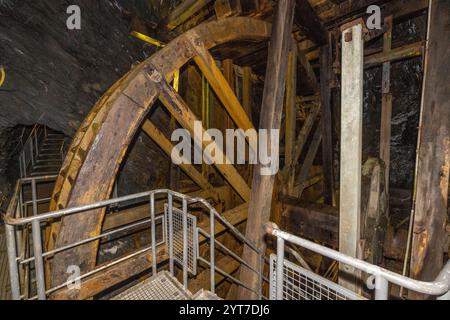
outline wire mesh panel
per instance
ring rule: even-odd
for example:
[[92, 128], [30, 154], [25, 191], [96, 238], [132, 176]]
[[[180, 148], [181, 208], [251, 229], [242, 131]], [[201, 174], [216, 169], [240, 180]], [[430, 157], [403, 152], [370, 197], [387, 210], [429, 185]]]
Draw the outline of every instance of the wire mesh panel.
[[[365, 300], [365, 298], [339, 285], [324, 278], [289, 261], [285, 260], [284, 262], [283, 291], [283, 300]], [[275, 254], [270, 255], [270, 300], [276, 300], [276, 264], [277, 258]]]
[[[170, 235], [170, 230], [169, 226], [170, 220], [168, 216], [168, 207], [166, 203], [165, 208], [167, 231], [168, 236], [166, 243], [167, 252], [169, 252], [169, 242], [172, 238], [173, 248], [173, 259], [182, 266], [184, 265], [183, 260], [183, 211], [177, 208], [173, 207], [172, 214], [172, 235]], [[197, 258], [198, 238], [196, 230], [197, 230], [197, 218], [191, 214], [187, 214], [187, 236], [188, 242], [187, 269], [191, 274], [196, 275], [197, 273]]]

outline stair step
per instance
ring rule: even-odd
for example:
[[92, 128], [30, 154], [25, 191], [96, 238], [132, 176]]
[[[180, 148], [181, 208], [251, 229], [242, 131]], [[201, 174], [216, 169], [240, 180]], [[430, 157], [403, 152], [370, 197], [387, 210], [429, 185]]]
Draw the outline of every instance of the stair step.
[[59, 170], [60, 168], [60, 166], [58, 165], [53, 165], [49, 164], [51, 165], [37, 165], [33, 166], [33, 171], [37, 169], [48, 168], [53, 168]]
[[55, 175], [59, 173], [59, 170], [55, 171], [51, 171], [39, 172], [32, 172], [31, 175], [32, 177], [39, 176], [44, 176]]

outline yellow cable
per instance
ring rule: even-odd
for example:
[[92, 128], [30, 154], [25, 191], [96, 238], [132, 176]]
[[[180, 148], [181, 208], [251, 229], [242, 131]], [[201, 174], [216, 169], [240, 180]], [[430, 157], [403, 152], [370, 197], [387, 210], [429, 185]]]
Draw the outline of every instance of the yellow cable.
[[2, 86], [5, 80], [6, 76], [3, 66], [0, 66], [0, 87]]
[[144, 34], [140, 33], [136, 31], [132, 31], [130, 34], [135, 37], [150, 44], [154, 45], [158, 47], [164, 47], [165, 45], [165, 44], [159, 41]]

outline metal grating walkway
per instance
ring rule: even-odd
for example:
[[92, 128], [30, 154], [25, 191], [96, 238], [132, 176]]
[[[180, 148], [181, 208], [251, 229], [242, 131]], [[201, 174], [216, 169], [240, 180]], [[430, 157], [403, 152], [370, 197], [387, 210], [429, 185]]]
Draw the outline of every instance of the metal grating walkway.
[[111, 300], [187, 300], [191, 299], [192, 295], [189, 291], [184, 289], [177, 279], [172, 276], [166, 271], [162, 271], [154, 276], [112, 298]]
[[0, 300], [7, 300], [11, 299], [10, 285], [10, 281], [8, 263], [6, 240], [4, 232], [4, 226], [0, 224]]

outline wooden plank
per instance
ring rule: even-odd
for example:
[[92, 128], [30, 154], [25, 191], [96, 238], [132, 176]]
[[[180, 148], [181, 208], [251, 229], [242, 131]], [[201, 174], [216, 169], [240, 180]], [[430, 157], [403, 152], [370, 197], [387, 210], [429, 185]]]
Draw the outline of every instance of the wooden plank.
[[289, 232], [308, 239], [322, 243], [333, 248], [338, 248], [339, 220], [339, 216], [337, 208], [321, 204], [316, 204], [298, 203], [297, 198], [295, 202], [289, 203], [283, 202], [283, 214], [286, 218], [286, 222], [287, 232]]
[[[188, 161], [184, 158], [183, 160], [180, 155], [176, 154], [177, 160], [180, 164], [179, 167], [200, 187], [205, 190], [207, 190], [215, 195], [214, 198], [219, 200], [219, 196], [214, 190], [214, 188], [208, 181], [192, 164], [188, 164]], [[165, 153], [170, 157], [172, 157], [172, 152], [173, 146], [172, 142], [168, 140], [165, 136], [150, 120], [146, 120], [143, 125], [142, 130], [152, 138], [156, 144], [158, 144]]]
[[[230, 184], [243, 199], [244, 201], [248, 201], [250, 197], [250, 189], [245, 180], [242, 178], [233, 165], [226, 163], [232, 163], [227, 158], [224, 152], [217, 144], [212, 137], [209, 136], [205, 131], [203, 127], [201, 129], [202, 132], [197, 132], [194, 129], [194, 125], [195, 121], [199, 121], [186, 104], [178, 93], [170, 86], [169, 86], [165, 80], [161, 80], [161, 87], [162, 91], [160, 97], [161, 102], [165, 105], [169, 112], [176, 118], [180, 125], [189, 131], [195, 141], [202, 141], [204, 145], [200, 147], [205, 147], [209, 144], [214, 145], [221, 158], [225, 160], [223, 164], [215, 163], [214, 164], [219, 171]], [[213, 142], [205, 142], [202, 137], [202, 136], [206, 136], [204, 137]], [[197, 136], [195, 134], [201, 134], [201, 136]]]
[[179, 4], [169, 15], [167, 19], [167, 26], [169, 30], [173, 30], [178, 26], [186, 21], [201, 9], [207, 5], [212, 1], [210, 0], [185, 0]]
[[[383, 71], [382, 76], [382, 92], [381, 115], [380, 142], [380, 159], [384, 162], [385, 168], [385, 186], [388, 194], [389, 188], [390, 155], [391, 139], [391, 128], [392, 106], [392, 94], [390, 88], [390, 74], [391, 62], [384, 62], [382, 68]], [[383, 52], [388, 52], [391, 50], [392, 40], [392, 31], [393, 17], [391, 16], [385, 18], [385, 22], [386, 30], [383, 37]]]
[[446, 0], [433, 0], [431, 6], [429, 14], [429, 37], [426, 55], [422, 105], [421, 126], [419, 137], [420, 143], [418, 154], [417, 193], [416, 198], [411, 263], [411, 276], [425, 281], [433, 280], [441, 269], [444, 261], [443, 252], [448, 236], [446, 229], [448, 198], [450, 155], [450, 91], [448, 87], [450, 80], [450, 65], [447, 60], [450, 55], [450, 39], [448, 35], [450, 22], [450, 2]]
[[[261, 129], [279, 130], [281, 125], [281, 117], [283, 105], [283, 99], [287, 70], [287, 64], [289, 51], [292, 38], [291, 32], [292, 32], [294, 9], [295, 4], [293, 0], [280, 0], [277, 4], [276, 11], [272, 28], [272, 34], [270, 42], [262, 103], [260, 125]], [[246, 237], [259, 248], [264, 252], [265, 246], [262, 227], [269, 220], [270, 216], [273, 189], [275, 179], [275, 175], [261, 175], [260, 173], [262, 166], [257, 164], [254, 171], [249, 209], [248, 221], [246, 229]], [[256, 274], [247, 268], [241, 268], [240, 273], [240, 277], [241, 281], [251, 288], [257, 289], [258, 278]], [[243, 255], [244, 260], [251, 266], [257, 269], [259, 264], [258, 255], [245, 245]], [[240, 299], [246, 299], [255, 298], [254, 294], [247, 290], [240, 288], [238, 295]], [[271, 141], [268, 141], [266, 150], [270, 150]]]
[[[362, 24], [358, 23], [342, 29], [342, 90], [341, 133], [340, 186], [340, 202], [339, 251], [353, 257], [357, 257], [358, 244], [360, 239], [361, 184], [362, 132], [363, 86], [363, 52], [364, 44], [362, 34]], [[357, 273], [353, 268], [346, 265], [341, 265], [339, 283], [357, 293], [357, 288], [356, 279], [351, 276]]]
[[253, 83], [252, 76], [252, 68], [248, 66], [246, 66], [242, 68], [242, 94], [243, 92], [242, 98], [243, 96], [242, 103], [243, 107], [248, 116], [251, 121], [252, 117], [252, 81]]
[[321, 100], [322, 122], [322, 162], [324, 177], [324, 200], [326, 204], [333, 205], [334, 201], [334, 174], [333, 151], [334, 153], [332, 136], [333, 128], [331, 102], [331, 74], [332, 70], [331, 51], [330, 45], [321, 46], [320, 65], [320, 80]]
[[302, 33], [318, 45], [322, 45], [327, 44], [327, 30], [323, 26], [320, 19], [312, 7], [308, 0], [296, 0], [295, 11], [295, 23]]
[[392, 63], [401, 60], [417, 57], [422, 55], [423, 46], [423, 42], [422, 41], [407, 45], [397, 48], [393, 49], [389, 51], [385, 51], [376, 54], [370, 55], [364, 58], [364, 68], [370, 68], [382, 64], [386, 62], [390, 62]]
[[[196, 51], [197, 55], [194, 59], [200, 69], [207, 79], [216, 94], [235, 123], [237, 127], [246, 130], [254, 128], [254, 127], [249, 117], [240, 103], [234, 92], [233, 87], [227, 80], [223, 73], [222, 73], [211, 55], [201, 44], [197, 46], [196, 41], [192, 41], [193, 46]], [[229, 68], [225, 68], [226, 71]]]
[[[285, 143], [285, 165], [290, 167], [293, 162], [295, 144], [296, 124], [296, 108], [297, 86], [297, 50], [295, 42], [289, 54], [288, 69], [286, 84], [286, 93], [285, 102], [286, 106]], [[290, 175], [288, 183], [288, 190], [289, 194], [292, 190], [294, 185], [294, 177]]]

